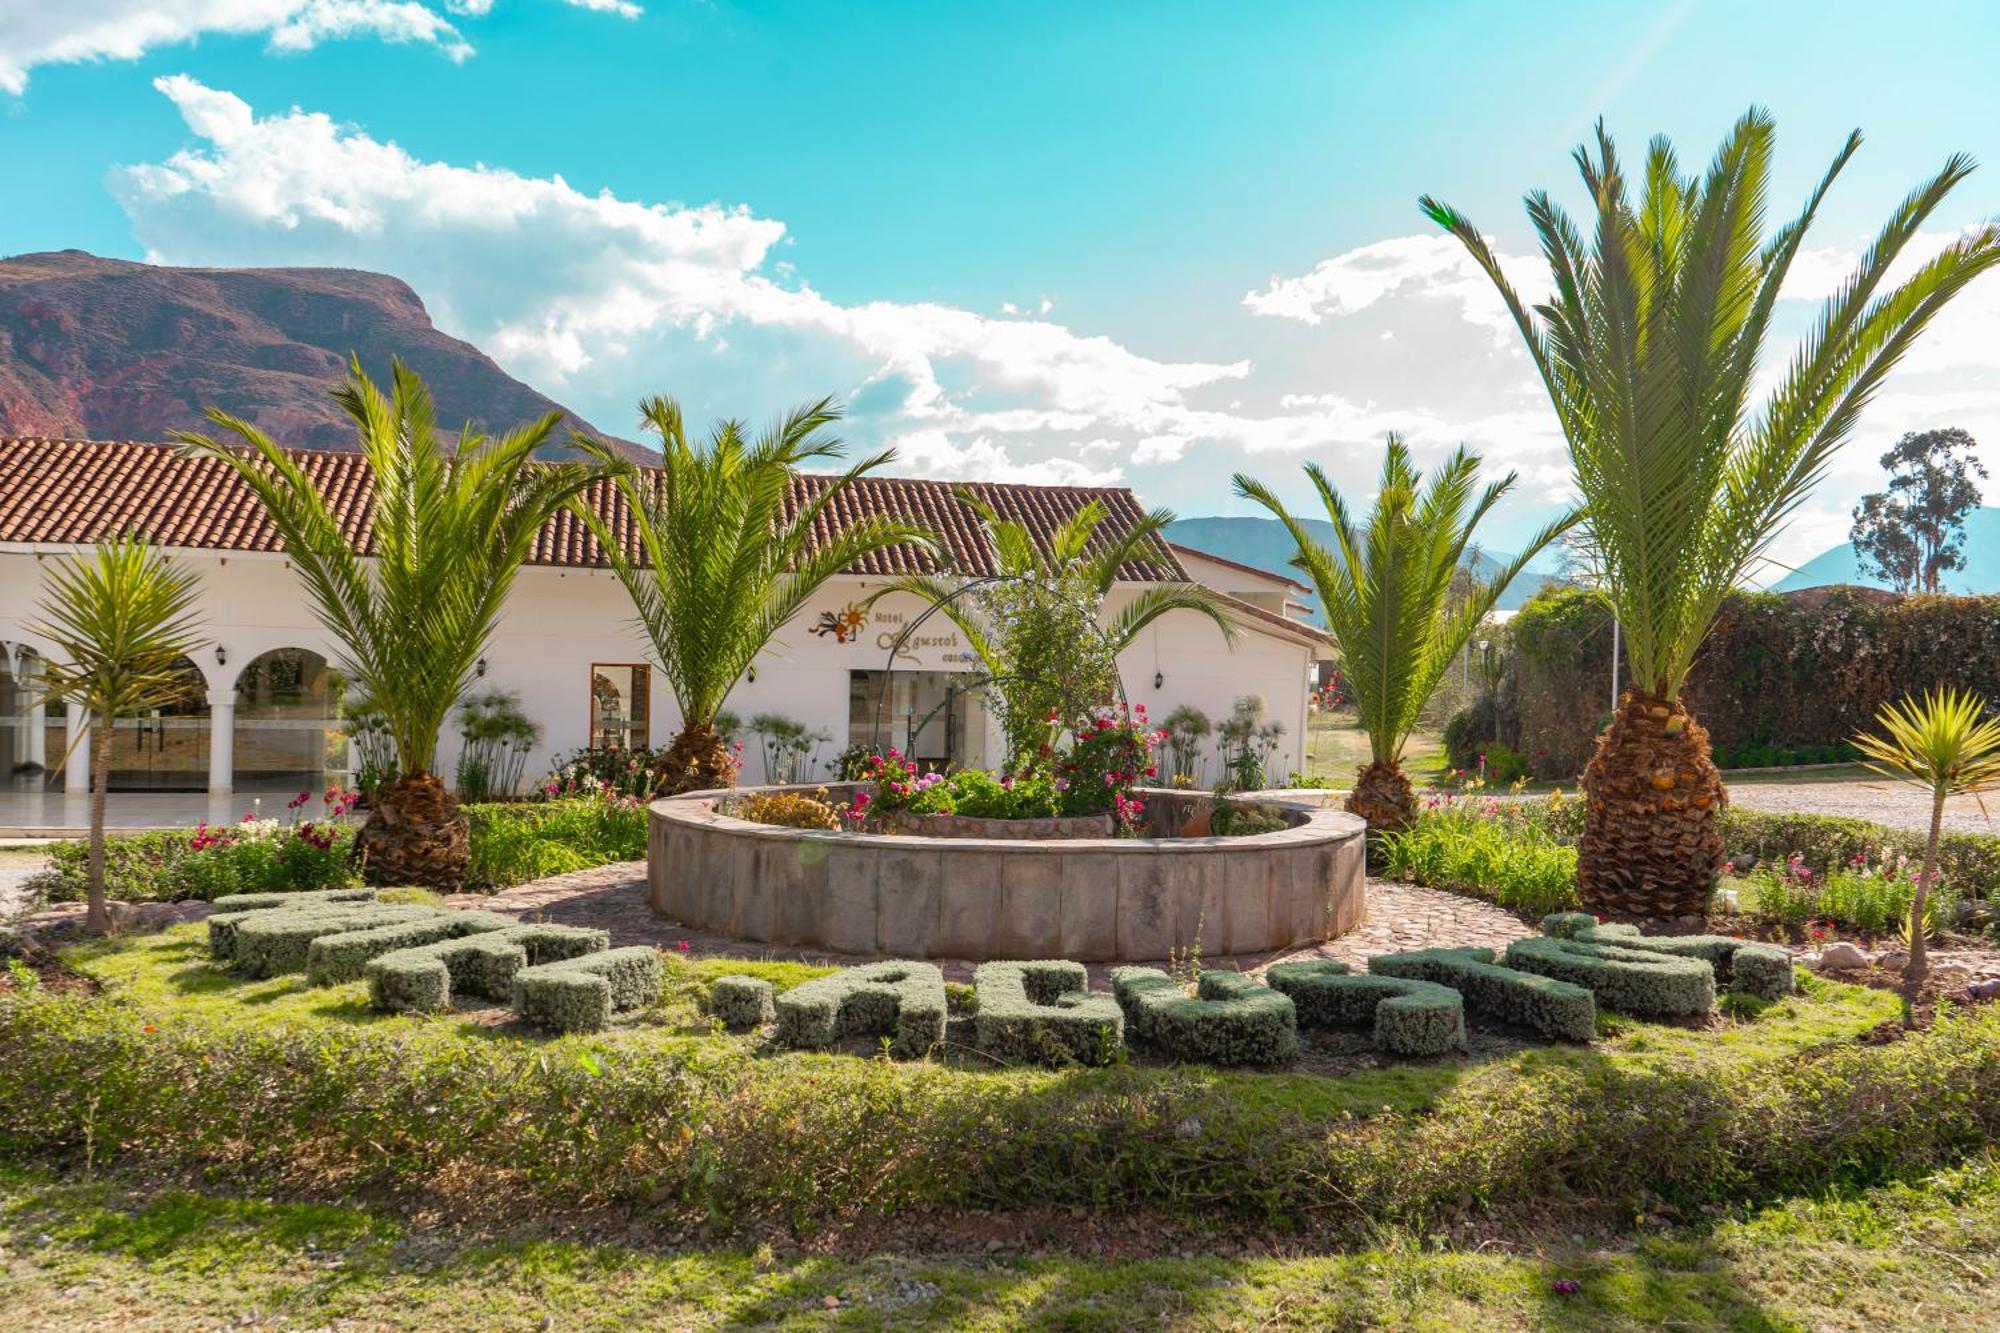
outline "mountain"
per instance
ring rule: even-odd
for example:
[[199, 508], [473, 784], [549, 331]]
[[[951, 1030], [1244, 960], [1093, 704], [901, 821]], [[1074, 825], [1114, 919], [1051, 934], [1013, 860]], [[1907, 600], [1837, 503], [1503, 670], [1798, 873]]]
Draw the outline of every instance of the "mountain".
[[439, 421], [453, 430], [469, 419], [489, 431], [509, 429], [551, 410], [564, 412], [563, 439], [571, 425], [609, 440], [581, 418], [510, 376], [476, 347], [436, 330], [421, 300], [407, 284], [388, 275], [343, 269], [217, 269], [168, 267], [101, 258], [69, 250], [0, 259], [0, 434], [161, 441], [174, 429], [208, 429], [202, 411], [212, 404], [252, 422], [285, 445], [340, 450], [354, 448], [353, 425], [327, 393], [355, 352], [371, 375], [386, 378], [391, 355], [400, 356], [425, 379], [436, 400]]
[[[1201, 517], [1176, 519], [1165, 531], [1170, 541], [1297, 579], [1300, 575], [1288, 562], [1296, 549], [1287, 530], [1277, 519], [1260, 517]], [[1528, 569], [1516, 578], [1499, 601], [1498, 610], [1515, 610], [1547, 582], [1549, 576]], [[1473, 564], [1480, 577], [1492, 577], [1513, 557], [1505, 553], [1480, 553]], [[1302, 520], [1314, 538], [1326, 544], [1332, 541], [1332, 526], [1327, 520], [1309, 518]], [[1317, 624], [1324, 624], [1316, 605], [1316, 593], [1301, 596], [1300, 600], [1314, 607], [1310, 618]]]
[[[1979, 508], [1968, 515], [1964, 525], [1965, 567], [1948, 574], [1943, 581], [1946, 592], [1965, 594], [2000, 594], [2000, 506]], [[1859, 556], [1851, 544], [1842, 544], [1820, 554], [1774, 585], [1772, 590], [1784, 592], [1832, 584], [1888, 587], [1882, 580], [1862, 574]]]

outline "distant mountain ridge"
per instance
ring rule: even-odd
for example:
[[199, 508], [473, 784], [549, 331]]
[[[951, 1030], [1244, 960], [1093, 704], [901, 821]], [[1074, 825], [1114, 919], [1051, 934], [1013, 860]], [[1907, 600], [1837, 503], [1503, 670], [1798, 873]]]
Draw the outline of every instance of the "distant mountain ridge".
[[[1290, 563], [1296, 548], [1288, 531], [1276, 518], [1252, 517], [1215, 517], [1177, 518], [1165, 531], [1170, 541], [1306, 582]], [[1516, 578], [1499, 600], [1498, 610], [1517, 609], [1550, 580], [1548, 576], [1529, 569]], [[1481, 553], [1475, 564], [1479, 574], [1490, 578], [1514, 558], [1510, 553]], [[1307, 518], [1301, 521], [1318, 541], [1331, 543], [1332, 527], [1328, 520]], [[1312, 608], [1310, 617], [1315, 624], [1325, 624], [1314, 593], [1298, 598]]]
[[[1947, 592], [1962, 594], [2000, 594], [2000, 507], [1987, 506], [1971, 512], [1964, 523], [1965, 568], [1949, 572], [1942, 581]], [[1889, 586], [1884, 581], [1862, 573], [1860, 558], [1851, 543], [1833, 547], [1810, 560], [1772, 586], [1774, 591], [1785, 592], [1832, 584], [1847, 584], [1883, 588]]]
[[115, 260], [69, 250], [0, 258], [0, 435], [163, 441], [175, 429], [208, 429], [203, 410], [212, 405], [240, 416], [291, 448], [353, 450], [354, 426], [327, 393], [355, 353], [371, 375], [386, 378], [391, 356], [400, 356], [423, 377], [434, 395], [440, 425], [450, 432], [469, 420], [488, 432], [507, 430], [552, 410], [565, 414], [557, 439], [574, 426], [644, 457], [641, 447], [601, 434], [590, 423], [511, 376], [475, 346], [437, 330], [416, 292], [396, 277], [356, 270], [180, 268]]

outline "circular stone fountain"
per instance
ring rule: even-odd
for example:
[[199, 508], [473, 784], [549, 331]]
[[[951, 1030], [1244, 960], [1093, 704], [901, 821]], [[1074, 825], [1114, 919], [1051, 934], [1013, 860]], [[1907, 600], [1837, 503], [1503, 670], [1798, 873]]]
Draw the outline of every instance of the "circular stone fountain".
[[[1289, 828], [1241, 837], [1174, 837], [1209, 797], [1202, 793], [1144, 789], [1149, 836], [1023, 840], [801, 830], [756, 823], [719, 812], [718, 805], [751, 791], [818, 792], [821, 784], [692, 793], [650, 805], [648, 892], [654, 911], [697, 929], [747, 940], [857, 954], [973, 960], [1058, 958], [1087, 962], [1159, 960], [1197, 943], [1209, 957], [1261, 953], [1317, 942], [1353, 930], [1365, 916], [1364, 824], [1358, 817], [1300, 802], [1260, 798], [1282, 811]], [[854, 785], [822, 784], [829, 796], [844, 801]]]

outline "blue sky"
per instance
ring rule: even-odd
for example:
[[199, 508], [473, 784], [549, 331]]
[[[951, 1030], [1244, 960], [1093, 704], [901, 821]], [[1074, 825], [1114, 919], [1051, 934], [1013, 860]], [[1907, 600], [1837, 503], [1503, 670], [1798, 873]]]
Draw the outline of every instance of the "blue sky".
[[[1567, 151], [1601, 113], [1631, 151], [1662, 130], [1697, 164], [1747, 104], [1771, 106], [1780, 131], [1776, 207], [1789, 211], [1853, 125], [1869, 136], [1814, 233], [1828, 283], [1900, 196], [1956, 149], [1990, 160], [1937, 219], [1937, 235], [2000, 211], [2000, 99], [1988, 70], [1997, 20], [1974, 5], [1914, 5], [1894, 24], [1864, 4], [781, 5], [609, 0], [0, 0], [0, 167], [35, 206], [0, 211], [0, 253], [63, 248], [186, 264], [337, 264], [383, 269], [411, 281], [441, 325], [607, 428], [629, 432], [640, 393], [675, 392], [697, 413], [761, 415], [824, 392], [852, 401], [856, 444], [898, 444], [906, 472], [1124, 483], [1187, 514], [1248, 512], [1226, 492], [1236, 469], [1287, 480], [1310, 458], [1363, 494], [1392, 427], [1431, 457], [1463, 439], [1524, 478], [1489, 542], [1502, 548], [1551, 512], [1566, 476], [1552, 418], [1487, 299], [1414, 210], [1426, 190], [1468, 210], [1508, 254], [1528, 254], [1518, 199], [1532, 185], [1573, 193]], [[1884, 396], [1779, 555], [1798, 560], [1844, 536], [1846, 509], [1880, 478], [1874, 459], [1899, 430], [1954, 424], [2000, 439], [1999, 290], [1973, 293]]]

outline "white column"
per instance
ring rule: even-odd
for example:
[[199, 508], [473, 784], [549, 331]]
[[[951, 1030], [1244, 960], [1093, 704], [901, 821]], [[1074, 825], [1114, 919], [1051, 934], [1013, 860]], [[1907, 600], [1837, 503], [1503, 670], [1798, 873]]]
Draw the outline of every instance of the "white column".
[[91, 783], [89, 722], [87, 711], [80, 703], [71, 702], [66, 705], [67, 730], [65, 740], [67, 751], [65, 766], [65, 793], [71, 796], [88, 795]]
[[210, 795], [227, 795], [233, 791], [233, 754], [235, 695], [234, 690], [212, 690], [207, 694], [210, 710], [210, 736], [208, 790]]
[[45, 770], [47, 764], [46, 743], [46, 699], [39, 690], [33, 690], [29, 695], [24, 714], [27, 730], [25, 759]]

